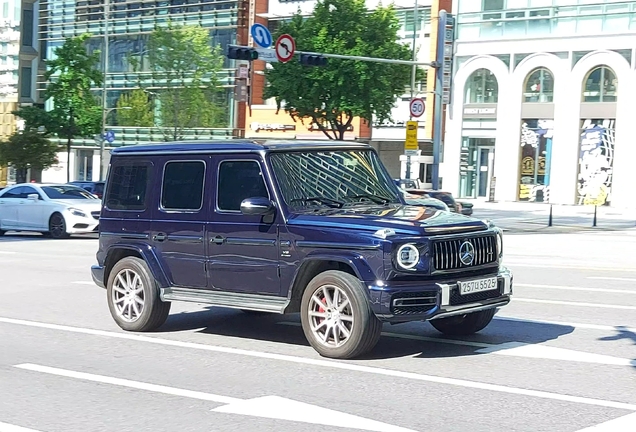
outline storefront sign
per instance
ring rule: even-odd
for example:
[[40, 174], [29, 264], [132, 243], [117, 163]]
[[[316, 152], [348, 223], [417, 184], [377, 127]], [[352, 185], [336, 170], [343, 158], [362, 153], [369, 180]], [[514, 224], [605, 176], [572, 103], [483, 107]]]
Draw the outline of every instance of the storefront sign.
[[275, 124], [269, 124], [254, 122], [250, 123], [250, 128], [255, 131], [295, 131], [296, 129], [295, 125]]

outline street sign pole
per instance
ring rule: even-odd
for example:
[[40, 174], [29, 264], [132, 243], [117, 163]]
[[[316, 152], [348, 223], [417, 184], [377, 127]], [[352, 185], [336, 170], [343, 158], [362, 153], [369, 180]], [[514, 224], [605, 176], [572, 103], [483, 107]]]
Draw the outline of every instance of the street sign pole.
[[447, 12], [444, 10], [439, 10], [439, 16], [437, 38], [436, 63], [440, 66], [436, 68], [435, 79], [435, 99], [433, 120], [433, 161], [432, 184], [433, 190], [439, 190], [439, 173], [440, 155], [442, 135], [442, 116], [443, 110], [442, 97], [443, 93], [444, 57], [445, 38], [447, 22]]

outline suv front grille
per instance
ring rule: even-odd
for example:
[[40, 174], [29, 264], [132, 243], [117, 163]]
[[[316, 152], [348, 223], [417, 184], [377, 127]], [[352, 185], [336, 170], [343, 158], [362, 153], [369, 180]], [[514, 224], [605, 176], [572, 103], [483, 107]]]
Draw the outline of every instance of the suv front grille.
[[414, 315], [427, 313], [437, 305], [438, 293], [437, 291], [426, 291], [424, 292], [403, 292], [393, 295], [391, 303], [391, 310], [393, 315]]
[[[488, 235], [469, 238], [460, 238], [447, 240], [437, 241], [433, 243], [433, 265], [435, 270], [452, 270], [470, 268], [496, 262], [497, 261], [496, 238], [493, 233]], [[474, 256], [471, 264], [467, 265], [460, 260], [460, 250], [461, 246], [465, 241], [469, 242], [474, 247]]]

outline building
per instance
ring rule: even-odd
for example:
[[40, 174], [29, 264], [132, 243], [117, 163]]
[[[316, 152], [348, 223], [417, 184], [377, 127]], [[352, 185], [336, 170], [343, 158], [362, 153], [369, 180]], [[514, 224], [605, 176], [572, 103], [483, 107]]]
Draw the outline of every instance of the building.
[[[265, 62], [254, 61], [250, 72], [251, 96], [250, 104], [246, 108], [245, 137], [270, 137], [295, 139], [328, 139], [315, 125], [294, 122], [290, 116], [281, 109], [277, 114], [274, 100], [263, 100], [263, 90], [266, 85], [264, 76]], [[404, 152], [405, 124], [409, 117], [410, 88], [405, 88], [405, 94], [396, 100], [396, 105], [392, 113], [392, 121], [381, 124], [375, 120], [370, 124], [358, 118], [354, 119], [351, 129], [346, 135], [345, 139], [364, 140], [374, 146], [393, 177], [404, 177], [406, 170], [406, 158], [402, 156]], [[414, 35], [418, 60], [423, 62], [430, 61], [431, 4], [438, 1], [426, 0], [419, 0], [417, 11], [417, 20], [415, 20], [415, 0], [395, 0], [394, 4], [401, 27], [399, 34], [403, 43], [413, 46]], [[254, 12], [250, 17], [250, 23], [257, 22], [268, 26], [273, 33], [281, 21], [291, 18], [298, 10], [307, 17], [312, 14], [316, 1], [256, 0]], [[421, 119], [418, 134], [422, 151], [420, 156], [412, 158], [412, 171], [424, 180], [427, 176], [426, 169], [432, 161], [432, 145], [426, 144], [424, 133], [425, 121]], [[426, 82], [417, 82], [414, 96], [426, 98]], [[378, 0], [367, 0], [367, 8], [372, 9], [383, 3]], [[254, 46], [250, 37], [249, 45]], [[264, 123], [269, 129], [263, 128]]]
[[[52, 58], [54, 49], [62, 45], [66, 38], [88, 33], [92, 35], [88, 49], [99, 49], [104, 54], [105, 39], [108, 40], [108, 58], [101, 61], [100, 70], [104, 70], [104, 63], [108, 66], [105, 83], [107, 104], [106, 129], [114, 132], [115, 140], [107, 143], [103, 161], [106, 167], [108, 163], [108, 149], [112, 147], [164, 140], [161, 131], [155, 128], [122, 127], [117, 125], [117, 101], [121, 95], [136, 88], [140, 79], [153, 85], [153, 92], [161, 92], [162, 82], [152, 82], [149, 76], [147, 40], [154, 27], [170, 20], [176, 24], [194, 24], [209, 29], [211, 44], [223, 47], [231, 43], [240, 43], [245, 34], [249, 4], [248, 0], [226, 0], [219, 2], [212, 0], [154, 0], [150, 1], [114, 0], [22, 0], [23, 30], [20, 51], [20, 89], [19, 102], [21, 106], [43, 105], [45, 60]], [[100, 173], [100, 137], [73, 140], [71, 163], [71, 178], [77, 180], [98, 180]], [[244, 104], [235, 103], [233, 87], [234, 65], [227, 60], [220, 80], [225, 87], [228, 110], [227, 127], [214, 129], [202, 128], [189, 131], [188, 139], [227, 138], [241, 134], [236, 129], [238, 112], [244, 112]], [[66, 153], [60, 153], [60, 164], [47, 170], [42, 174], [43, 181], [66, 182]], [[136, 71], [131, 60], [136, 60], [141, 66], [141, 71]], [[102, 97], [103, 89], [95, 89], [96, 94]]]
[[630, 137], [631, 123], [636, 106], [636, 1], [597, 0], [592, 2], [572, 0], [454, 0], [452, 7], [457, 19], [452, 100], [447, 112], [443, 159], [440, 169], [442, 187], [462, 198], [487, 198], [492, 186], [495, 200], [504, 201], [539, 201], [563, 204], [635, 206], [633, 166], [636, 159], [636, 147]]

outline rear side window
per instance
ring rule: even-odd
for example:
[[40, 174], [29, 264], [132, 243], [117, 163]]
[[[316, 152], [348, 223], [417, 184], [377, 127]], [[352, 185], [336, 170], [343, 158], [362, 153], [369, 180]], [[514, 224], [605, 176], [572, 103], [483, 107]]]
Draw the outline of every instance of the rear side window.
[[161, 203], [162, 208], [168, 210], [190, 210], [197, 211], [202, 208], [205, 171], [205, 165], [203, 161], [175, 161], [173, 162], [168, 162], [165, 166], [162, 186]]
[[270, 198], [258, 162], [245, 160], [246, 161], [228, 161], [220, 163], [217, 197], [217, 206], [219, 210], [226, 211], [240, 211], [240, 205], [243, 200], [247, 198], [261, 197]]
[[113, 167], [112, 172], [108, 174], [110, 179], [107, 196], [105, 200], [106, 205], [109, 209], [116, 210], [124, 210], [143, 211], [145, 208], [145, 201], [148, 184], [149, 168], [147, 164], [122, 165]]

